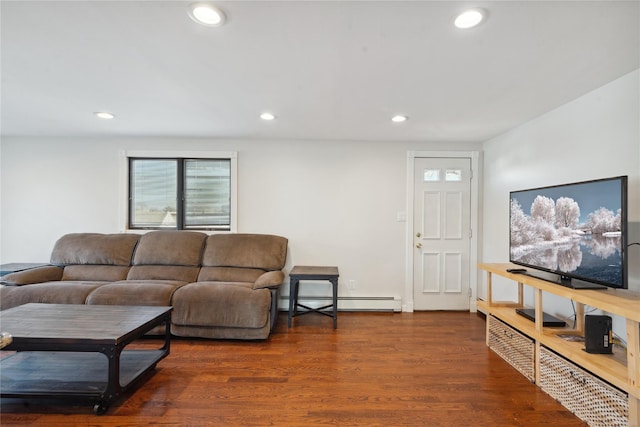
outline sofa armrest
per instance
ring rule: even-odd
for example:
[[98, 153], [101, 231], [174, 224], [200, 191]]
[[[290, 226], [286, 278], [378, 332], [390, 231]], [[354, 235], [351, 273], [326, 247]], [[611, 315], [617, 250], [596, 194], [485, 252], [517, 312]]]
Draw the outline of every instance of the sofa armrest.
[[256, 281], [253, 286], [253, 289], [270, 288], [279, 286], [283, 283], [284, 279], [284, 273], [280, 270], [264, 272]]
[[10, 273], [0, 278], [0, 282], [5, 285], [12, 285], [16, 286], [53, 281], [59, 281], [62, 277], [64, 268], [55, 266], [43, 266], [35, 268], [12, 273]]

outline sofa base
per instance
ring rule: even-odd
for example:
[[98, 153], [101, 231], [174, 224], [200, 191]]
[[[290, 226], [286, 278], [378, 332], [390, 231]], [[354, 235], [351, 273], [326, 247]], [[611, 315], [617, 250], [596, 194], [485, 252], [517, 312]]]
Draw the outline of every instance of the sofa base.
[[220, 327], [193, 326], [171, 325], [171, 331], [172, 335], [180, 337], [196, 338], [217, 339], [252, 340], [263, 340], [268, 338], [270, 333], [270, 326], [271, 322], [268, 322], [266, 326], [258, 329], [248, 328]]

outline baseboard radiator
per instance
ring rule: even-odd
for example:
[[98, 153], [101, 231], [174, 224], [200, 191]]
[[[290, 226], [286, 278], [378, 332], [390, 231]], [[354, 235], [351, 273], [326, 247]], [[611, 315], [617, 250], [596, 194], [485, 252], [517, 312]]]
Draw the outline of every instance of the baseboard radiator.
[[[338, 297], [338, 311], [379, 311], [400, 312], [402, 307], [402, 302], [400, 297], [395, 296], [367, 297]], [[310, 297], [298, 296], [298, 302], [312, 307], [320, 307], [326, 305], [331, 304], [332, 297], [308, 296]], [[280, 311], [288, 311], [289, 307], [289, 299], [288, 295], [281, 295], [278, 306]]]

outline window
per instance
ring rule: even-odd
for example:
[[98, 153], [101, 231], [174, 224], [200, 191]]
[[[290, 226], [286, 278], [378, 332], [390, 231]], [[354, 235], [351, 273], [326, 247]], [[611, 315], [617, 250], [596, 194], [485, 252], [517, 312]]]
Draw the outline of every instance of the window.
[[128, 156], [129, 183], [128, 188], [128, 229], [189, 229], [235, 231], [235, 172], [236, 160], [234, 155], [222, 158], [186, 157], [148, 157]]
[[438, 169], [425, 169], [423, 175], [423, 181], [426, 182], [435, 182], [440, 180], [440, 170]]
[[[441, 180], [441, 169], [424, 169], [423, 176], [423, 182], [437, 182]], [[458, 169], [446, 169], [444, 175], [444, 180], [447, 182], [457, 182], [462, 181], [462, 170]]]
[[445, 181], [454, 182], [458, 182], [462, 181], [462, 170], [460, 169], [447, 169], [445, 173]]

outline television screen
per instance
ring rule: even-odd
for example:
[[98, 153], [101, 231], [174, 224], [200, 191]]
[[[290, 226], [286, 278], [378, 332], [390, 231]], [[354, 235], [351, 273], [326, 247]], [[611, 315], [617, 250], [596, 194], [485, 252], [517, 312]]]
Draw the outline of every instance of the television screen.
[[627, 176], [510, 192], [510, 262], [559, 275], [561, 284], [575, 287], [575, 280], [617, 288], [627, 288], [626, 244], [627, 234], [626, 212]]

